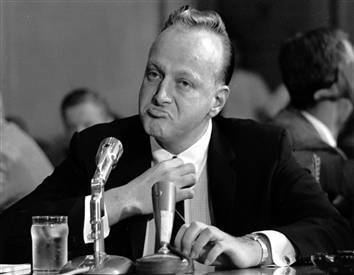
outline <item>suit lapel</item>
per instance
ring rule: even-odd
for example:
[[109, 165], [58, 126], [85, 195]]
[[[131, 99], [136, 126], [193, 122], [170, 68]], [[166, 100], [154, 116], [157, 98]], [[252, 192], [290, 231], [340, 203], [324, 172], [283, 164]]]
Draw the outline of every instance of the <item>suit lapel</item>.
[[236, 162], [236, 157], [232, 148], [229, 142], [221, 133], [217, 124], [213, 120], [213, 128], [208, 153], [208, 176], [209, 198], [212, 222], [214, 224], [223, 231], [230, 232], [233, 226], [233, 209], [235, 204], [236, 180], [236, 172], [235, 168]]
[[[129, 126], [129, 129], [119, 136], [122, 142], [124, 148], [124, 152], [121, 159], [118, 163], [117, 167], [113, 170], [107, 187], [111, 188], [125, 184], [137, 177], [151, 167], [151, 150], [149, 136], [145, 133], [139, 119], [137, 120]], [[142, 256], [145, 237], [146, 223], [149, 217], [148, 214], [134, 217], [128, 219], [130, 220], [127, 224], [127, 231], [130, 236], [132, 254], [132, 258], [135, 259]]]
[[112, 172], [108, 181], [106, 185], [106, 189], [115, 187], [120, 186], [127, 183], [135, 178], [147, 170], [151, 165], [151, 150], [150, 146], [149, 137], [144, 131], [140, 121], [138, 117], [134, 117], [137, 119], [129, 122], [129, 126], [124, 125], [125, 128], [129, 128], [124, 131], [117, 133], [116, 135], [121, 141], [123, 145], [123, 154], [116, 167]]

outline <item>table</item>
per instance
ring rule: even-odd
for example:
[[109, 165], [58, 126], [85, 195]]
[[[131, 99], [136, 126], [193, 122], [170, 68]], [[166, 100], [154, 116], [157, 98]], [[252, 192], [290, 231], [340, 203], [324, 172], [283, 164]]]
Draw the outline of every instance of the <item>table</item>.
[[309, 274], [327, 274], [326, 272], [322, 271], [316, 267], [311, 265], [307, 266], [303, 266], [281, 267], [262, 267], [243, 269], [224, 271], [218, 271], [210, 273], [207, 274], [211, 275], [264, 275], [272, 274], [276, 275], [280, 275]]

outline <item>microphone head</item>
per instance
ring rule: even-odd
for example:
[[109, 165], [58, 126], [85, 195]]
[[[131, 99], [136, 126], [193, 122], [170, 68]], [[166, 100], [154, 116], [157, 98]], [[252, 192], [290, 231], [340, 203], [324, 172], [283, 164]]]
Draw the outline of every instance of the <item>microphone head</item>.
[[154, 214], [156, 229], [157, 237], [160, 247], [166, 246], [170, 242], [172, 234], [173, 225], [175, 208], [176, 198], [176, 187], [174, 183], [165, 181], [159, 181], [154, 184], [152, 188], [152, 197]]
[[164, 181], [160, 181], [155, 183], [152, 187], [152, 198], [154, 210], [154, 212], [158, 212], [162, 210], [173, 212], [175, 211], [176, 195], [176, 188], [174, 183], [172, 182]]
[[96, 163], [98, 172], [106, 179], [107, 179], [110, 172], [116, 165], [123, 153], [123, 147], [121, 142], [117, 139], [113, 137], [108, 137], [104, 139], [103, 139], [100, 145], [96, 155]]
[[123, 147], [121, 142], [117, 139], [113, 137], [107, 137], [101, 141], [99, 148], [96, 155], [96, 161], [97, 167], [107, 156], [112, 162], [112, 166], [116, 165], [123, 152]]

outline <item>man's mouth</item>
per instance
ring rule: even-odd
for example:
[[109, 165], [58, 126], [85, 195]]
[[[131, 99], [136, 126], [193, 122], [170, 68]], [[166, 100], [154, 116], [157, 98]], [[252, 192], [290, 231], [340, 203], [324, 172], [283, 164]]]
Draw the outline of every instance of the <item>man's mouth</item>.
[[169, 113], [159, 108], [153, 107], [149, 107], [151, 108], [148, 108], [146, 112], [147, 112], [148, 115], [154, 118], [165, 118], [169, 117]]

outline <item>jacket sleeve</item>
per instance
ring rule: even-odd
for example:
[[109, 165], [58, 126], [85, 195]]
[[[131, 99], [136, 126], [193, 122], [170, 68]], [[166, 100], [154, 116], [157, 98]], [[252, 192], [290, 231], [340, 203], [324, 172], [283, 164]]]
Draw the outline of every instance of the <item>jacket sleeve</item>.
[[273, 206], [276, 210], [277, 216], [275, 220], [283, 221], [275, 229], [283, 233], [293, 244], [297, 251], [298, 257], [305, 257], [317, 252], [331, 252], [342, 249], [354, 249], [353, 233], [348, 223], [331, 204], [326, 194], [320, 186], [308, 172], [300, 167], [293, 157], [288, 139], [284, 130], [281, 136], [280, 141], [279, 154], [277, 167], [274, 174], [273, 198], [274, 198]]
[[54, 170], [54, 172], [43, 181], [33, 192], [1, 214], [0, 219], [0, 262], [4, 262], [8, 263], [15, 262], [22, 263], [31, 261], [31, 237], [30, 233], [31, 223], [31, 217], [38, 215], [64, 215], [68, 216], [69, 230], [69, 251], [74, 251], [79, 247], [84, 246], [82, 235], [84, 215], [84, 196], [90, 194], [90, 168], [88, 168], [90, 160], [94, 164], [94, 157], [88, 153], [83, 154], [78, 133], [73, 138], [70, 146], [70, 150], [68, 158]]

